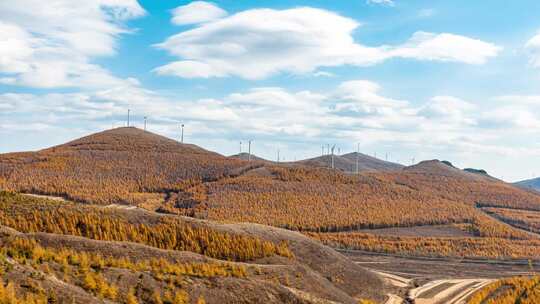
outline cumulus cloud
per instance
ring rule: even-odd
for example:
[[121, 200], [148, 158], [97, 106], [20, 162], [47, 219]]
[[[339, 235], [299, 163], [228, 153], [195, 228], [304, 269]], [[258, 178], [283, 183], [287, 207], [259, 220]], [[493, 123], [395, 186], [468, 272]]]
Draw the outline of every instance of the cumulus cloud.
[[230, 94], [217, 99], [181, 100], [163, 96], [155, 92], [144, 88], [136, 81], [129, 81], [119, 86], [90, 92], [35, 95], [31, 94], [0, 94], [0, 102], [5, 122], [12, 125], [18, 124], [35, 123], [54, 124], [61, 121], [65, 127], [85, 121], [93, 125], [102, 125], [114, 121], [119, 122], [124, 120], [126, 109], [131, 108], [134, 117], [150, 116], [156, 124], [164, 126], [174, 125], [179, 121], [188, 121], [199, 126], [199, 136], [213, 138], [224, 134], [245, 133], [258, 138], [274, 138], [278, 136], [292, 140], [315, 141], [323, 137], [346, 136], [361, 130], [370, 129], [399, 134], [403, 132], [423, 132], [422, 126], [447, 123], [454, 119], [454, 126], [464, 121], [461, 112], [470, 108], [467, 104], [451, 97], [442, 97], [434, 98], [429, 105], [419, 110], [407, 101], [384, 96], [381, 87], [376, 83], [365, 80], [343, 82], [333, 90], [323, 93], [304, 91], [293, 92], [277, 87], [263, 87]]
[[452, 34], [445, 33], [441, 34], [436, 34], [424, 32], [416, 32], [407, 43], [389, 50], [388, 55], [390, 57], [412, 58], [420, 60], [428, 60], [460, 62], [471, 64], [484, 64], [490, 58], [495, 57], [501, 49], [493, 44], [479, 40]]
[[209, 2], [201, 1], [195, 1], [186, 5], [177, 7], [172, 11], [173, 17], [171, 21], [175, 24], [178, 25], [197, 24], [211, 21], [222, 18], [227, 15], [227, 12], [214, 4]]
[[[143, 116], [149, 116], [149, 130], [177, 139], [179, 121], [186, 124], [186, 136], [189, 141], [220, 152], [237, 152], [238, 140], [255, 139], [260, 150], [254, 150], [266, 157], [272, 156], [274, 147], [280, 146], [289, 160], [294, 150], [297, 155], [310, 156], [319, 151], [322, 143], [335, 143], [343, 149], [359, 142], [364, 147], [386, 147], [390, 152], [410, 157], [410, 153], [423, 153], [425, 159], [451, 154], [458, 155], [540, 155], [540, 146], [529, 140], [540, 135], [540, 96], [503, 96], [492, 99], [489, 105], [481, 105], [452, 96], [435, 96], [426, 101], [411, 101], [389, 96], [379, 84], [366, 80], [345, 81], [322, 92], [303, 90], [295, 91], [277, 87], [263, 87], [244, 90], [219, 97], [188, 100], [166, 96], [144, 88], [136, 80], [128, 80], [117, 86], [93, 91], [70, 93], [33, 94], [11, 93], [0, 94], [0, 133], [7, 143], [0, 148], [7, 152], [12, 147], [21, 147], [20, 138], [27, 136], [30, 148], [50, 144], [54, 133], [56, 143], [99, 130], [125, 125], [126, 109], [131, 109], [133, 125], [142, 127]], [[17, 138], [17, 145], [13, 144], [10, 138]]]
[[492, 57], [496, 56], [500, 48], [493, 44], [463, 36], [445, 33], [437, 34], [422, 32], [415, 33], [410, 40], [401, 45], [391, 46], [369, 47], [355, 41], [352, 34], [360, 25], [357, 21], [339, 15], [330, 11], [307, 7], [281, 10], [269, 9], [251, 9], [199, 25], [195, 28], [178, 33], [155, 46], [168, 52], [180, 59], [153, 69], [157, 74], [193, 78], [198, 77], [202, 78], [236, 76], [248, 79], [259, 79], [281, 73], [303, 74], [316, 72], [320, 67], [332, 67], [344, 65], [363, 66], [373, 65], [392, 58], [408, 58], [420, 60], [462, 62], [469, 64], [482, 64]]
[[476, 107], [474, 104], [452, 96], [435, 96], [425, 105], [420, 109], [419, 114], [430, 119], [436, 119], [440, 123], [445, 123], [449, 122], [459, 128], [465, 125], [471, 125], [476, 123], [475, 119], [474, 119]]
[[408, 105], [407, 101], [398, 100], [380, 96], [380, 86], [375, 82], [364, 80], [355, 80], [351, 81], [347, 81], [340, 84], [338, 88], [338, 93], [339, 99], [357, 104], [379, 107], [390, 107], [388, 108], [404, 107]]
[[92, 58], [98, 56], [109, 56], [115, 54], [117, 36], [131, 31], [121, 25], [124, 21], [144, 15], [145, 12], [136, 0], [96, 0], [75, 2], [67, 0], [51, 1], [28, 0], [22, 1], [9, 0], [0, 2], [0, 82], [5, 84], [20, 85], [45, 88], [78, 86], [89, 87], [96, 87], [119, 84], [124, 81], [115, 77], [105, 69], [91, 62]]
[[483, 112], [480, 117], [480, 123], [488, 127], [496, 129], [519, 129], [521, 133], [534, 133], [540, 131], [540, 96], [536, 95], [509, 95], [505, 96], [500, 96], [493, 98], [498, 105], [498, 106]]

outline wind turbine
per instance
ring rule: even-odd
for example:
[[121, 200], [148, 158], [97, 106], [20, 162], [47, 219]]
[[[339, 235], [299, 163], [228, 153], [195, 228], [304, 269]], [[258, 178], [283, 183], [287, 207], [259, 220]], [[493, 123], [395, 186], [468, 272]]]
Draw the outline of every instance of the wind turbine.
[[181, 129], [181, 141], [179, 142], [183, 143], [184, 141], [184, 126], [185, 126], [183, 123], [180, 125]]
[[333, 170], [334, 168], [334, 156], [335, 144], [334, 144], [331, 149], [331, 166]]
[[251, 161], [251, 144], [252, 140], [249, 140], [248, 143], [248, 161]]

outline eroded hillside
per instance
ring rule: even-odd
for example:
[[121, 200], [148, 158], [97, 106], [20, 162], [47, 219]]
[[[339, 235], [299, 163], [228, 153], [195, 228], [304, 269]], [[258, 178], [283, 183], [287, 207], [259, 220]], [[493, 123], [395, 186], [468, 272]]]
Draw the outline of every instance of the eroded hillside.
[[379, 278], [356, 265], [338, 253], [296, 233], [258, 225], [226, 225], [169, 215], [162, 215], [139, 209], [128, 209], [111, 206], [82, 205], [66, 201], [52, 200], [2, 192], [0, 196], [0, 230], [2, 280], [10, 284], [0, 286], [0, 296], [14, 297], [30, 302], [42, 303], [47, 301], [100, 303], [110, 301], [124, 303], [220, 303], [254, 303], [262, 300], [266, 303], [356, 303], [355, 298], [383, 299], [384, 288]]

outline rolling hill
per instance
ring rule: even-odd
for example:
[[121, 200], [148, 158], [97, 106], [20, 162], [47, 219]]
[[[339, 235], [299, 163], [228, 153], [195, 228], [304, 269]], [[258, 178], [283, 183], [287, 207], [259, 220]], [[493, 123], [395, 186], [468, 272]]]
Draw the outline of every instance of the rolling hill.
[[514, 183], [514, 185], [515, 185], [522, 188], [536, 190], [536, 191], [540, 191], [540, 178], [533, 178], [535, 179], [531, 179], [518, 182]]
[[185, 187], [195, 183], [216, 180], [222, 177], [241, 173], [244, 169], [249, 168], [250, 164], [240, 160], [228, 158], [193, 145], [183, 144], [158, 135], [135, 128], [118, 128], [98, 133], [57, 146], [35, 152], [13, 153], [0, 155], [0, 187], [13, 191], [57, 195], [77, 201], [104, 204], [116, 203], [125, 204], [137, 204], [146, 203], [151, 204], [170, 191], [180, 191]]
[[[382, 170], [398, 170], [404, 167], [402, 165], [378, 159], [361, 153], [354, 152], [349, 154], [339, 155], [334, 155], [334, 168], [340, 171], [351, 173], [356, 172], [356, 163], [358, 158], [358, 172]], [[331, 168], [332, 160], [331, 154], [317, 157], [296, 162], [298, 164], [319, 168]]]
[[142, 303], [154, 303], [160, 299], [174, 303], [193, 303], [197, 299], [203, 299], [209, 303], [238, 303], [238, 298], [247, 303], [327, 303], [331, 301], [354, 304], [357, 297], [382, 301], [386, 286], [377, 276], [363, 269], [335, 251], [298, 233], [255, 224], [222, 224], [148, 212], [144, 210], [79, 204], [66, 201], [46, 199], [0, 192], [0, 278], [11, 283], [15, 294], [27, 297], [25, 303], [32, 303], [31, 298], [47, 300], [104, 303], [104, 300], [122, 303], [135, 300]]
[[[255, 224], [226, 224], [168, 214], [172, 210], [190, 205], [176, 205], [178, 201], [198, 204], [204, 192], [196, 193], [208, 183], [252, 174], [258, 170], [267, 170], [262, 165], [225, 157], [192, 145], [185, 145], [158, 135], [133, 128], [119, 128], [98, 133], [57, 146], [34, 152], [0, 154], [0, 191], [0, 210], [0, 278], [6, 282], [7, 295], [29, 303], [44, 301], [103, 303], [107, 302], [152, 303], [201, 303], [198, 298], [210, 303], [252, 303], [259, 301], [267, 303], [356, 303], [359, 298], [382, 301], [386, 292], [385, 284], [379, 277], [355, 264], [341, 254], [297, 232]], [[16, 192], [39, 194], [33, 196]]]
[[229, 156], [229, 158], [238, 159], [242, 160], [247, 161], [251, 159], [251, 161], [266, 162], [272, 162], [270, 161], [265, 159], [257, 156], [253, 154], [251, 154], [251, 157], [248, 153], [244, 152], [243, 152], [241, 153]]
[[[460, 170], [449, 163], [433, 160], [406, 167], [358, 155], [362, 168], [360, 174], [350, 174], [321, 165], [325, 158], [285, 164], [260, 161], [247, 161], [222, 155], [134, 128], [119, 128], [98, 133], [44, 150], [0, 155], [0, 191], [0, 207], [1, 243], [14, 266], [5, 278], [25, 286], [28, 271], [44, 272], [41, 289], [56, 289], [61, 275], [70, 282], [68, 286], [90, 302], [113, 296], [125, 299], [132, 296], [143, 302], [152, 302], [153, 293], [140, 289], [134, 295], [119, 278], [120, 273], [128, 282], [144, 276], [145, 283], [160, 291], [160, 297], [188, 294], [193, 299], [202, 295], [211, 304], [222, 298], [225, 303], [233, 303], [246, 290], [244, 303], [264, 298], [266, 303], [325, 303], [329, 301], [354, 304], [359, 298], [381, 300], [388, 291], [380, 279], [322, 243], [332, 247], [417, 256], [523, 259], [540, 257], [540, 237], [536, 234], [540, 195], [503, 182], [477, 170]], [[76, 259], [91, 259], [93, 267], [56, 259], [66, 243]], [[190, 282], [151, 267], [157, 263], [169, 270], [167, 263], [179, 261], [185, 264], [182, 269], [172, 271]], [[356, 153], [335, 157], [344, 172], [356, 165]], [[23, 257], [33, 257], [33, 251], [42, 255], [29, 266], [23, 263]], [[520, 214], [535, 215], [530, 222], [515, 221]], [[16, 193], [25, 193], [59, 197], [53, 200]], [[97, 254], [111, 261], [103, 264]], [[162, 262], [152, 260], [155, 256], [165, 258]], [[46, 276], [45, 268], [57, 279]], [[121, 262], [121, 256], [134, 259]]]

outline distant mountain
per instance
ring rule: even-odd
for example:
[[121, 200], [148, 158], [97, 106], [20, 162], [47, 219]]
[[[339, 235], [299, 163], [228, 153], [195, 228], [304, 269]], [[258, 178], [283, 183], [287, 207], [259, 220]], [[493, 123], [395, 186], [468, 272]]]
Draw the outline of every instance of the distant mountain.
[[229, 158], [231, 158], [243, 160], [247, 161], [251, 159], [253, 161], [272, 162], [270, 161], [265, 159], [257, 156], [253, 154], [249, 155], [249, 153], [243, 152], [241, 153], [229, 156]]
[[513, 184], [521, 188], [528, 189], [532, 189], [538, 191], [540, 191], [540, 177], [538, 178], [537, 178], [521, 181]]
[[450, 162], [445, 160], [441, 161], [437, 160], [427, 160], [419, 163], [415, 165], [404, 168], [405, 171], [418, 172], [430, 174], [434, 174], [442, 176], [447, 176], [463, 178], [475, 180], [479, 179], [493, 181], [497, 181], [499, 180], [489, 175], [486, 171], [482, 169], [466, 168], [462, 170], [456, 167]]
[[[404, 167], [402, 165], [381, 160], [361, 153], [355, 152], [343, 155], [334, 155], [334, 167], [338, 170], [345, 172], [356, 172], [356, 162], [358, 157], [358, 171], [361, 172], [365, 171], [394, 170], [399, 170]], [[309, 159], [302, 160], [297, 163], [313, 167], [332, 167], [332, 155], [325, 155]]]
[[483, 169], [468, 168], [464, 168], [463, 170], [470, 173], [485, 175], [488, 175], [487, 171], [486, 171]]
[[382, 160], [368, 155], [356, 152], [345, 154], [341, 156], [350, 161], [356, 166], [356, 160], [358, 156], [359, 169], [360, 171], [375, 170], [398, 170], [404, 168], [403, 165], [387, 161]]

